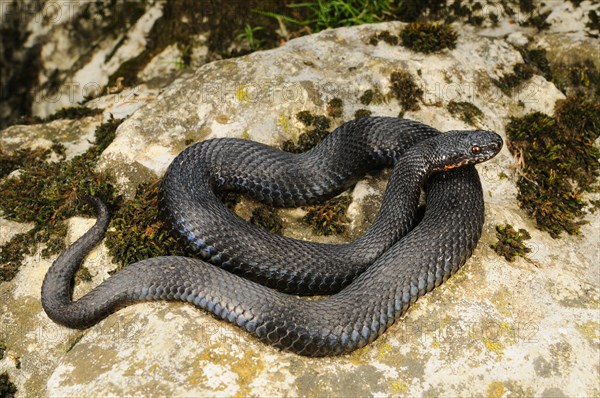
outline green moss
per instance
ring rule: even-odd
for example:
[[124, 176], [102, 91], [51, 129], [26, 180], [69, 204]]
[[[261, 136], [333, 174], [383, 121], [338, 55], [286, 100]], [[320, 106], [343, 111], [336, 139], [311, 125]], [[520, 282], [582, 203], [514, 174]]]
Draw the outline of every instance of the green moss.
[[343, 103], [342, 99], [336, 97], [331, 100], [327, 103], [326, 112], [329, 117], [341, 117], [343, 113]]
[[414, 51], [425, 53], [429, 53], [438, 52], [446, 48], [451, 49], [455, 49], [458, 35], [450, 25], [433, 23], [423, 23], [416, 22], [408, 24], [405, 28], [401, 30], [400, 35], [402, 45]]
[[0, 397], [5, 398], [14, 398], [17, 391], [16, 387], [10, 380], [7, 372], [4, 372], [0, 374]]
[[520, 229], [517, 231], [509, 224], [503, 226], [500, 225], [496, 226], [496, 236], [499, 241], [489, 246], [497, 253], [508, 261], [513, 262], [517, 256], [524, 257], [532, 250], [522, 242], [531, 238], [529, 232], [524, 229]]
[[80, 119], [85, 117], [98, 115], [102, 113], [102, 109], [93, 109], [81, 106], [76, 107], [62, 108], [53, 114], [49, 116], [42, 120], [42, 122], [47, 122], [56, 120], [61, 119]]
[[368, 89], [363, 93], [359, 99], [360, 102], [364, 105], [369, 105], [373, 100], [374, 94], [374, 90], [370, 89]]
[[259, 206], [253, 210], [251, 220], [250, 218], [250, 223], [258, 227], [266, 230], [272, 233], [280, 233], [282, 226], [283, 228], [281, 219], [278, 214], [277, 210], [273, 208], [265, 206]]
[[478, 122], [483, 116], [483, 112], [476, 106], [469, 102], [462, 102], [450, 101], [447, 107], [448, 111], [453, 115], [458, 117], [466, 123], [472, 125], [476, 126]]
[[102, 113], [102, 109], [94, 109], [81, 106], [73, 107], [62, 108], [57, 111], [53, 114], [43, 118], [35, 116], [24, 116], [17, 120], [15, 124], [25, 125], [29, 125], [45, 123], [61, 119], [72, 119], [70, 120], [80, 119], [85, 117], [98, 115]]
[[12, 154], [4, 153], [0, 148], [0, 179], [6, 176], [15, 170], [16, 170], [38, 161], [44, 160], [50, 155], [50, 151], [46, 149], [38, 149], [34, 150], [26, 149], [19, 150]]
[[0, 341], [0, 359], [1, 361], [4, 357], [4, 354], [7, 348], [4, 342]]
[[302, 134], [298, 137], [298, 142], [296, 143], [292, 140], [285, 141], [282, 145], [282, 150], [294, 153], [299, 153], [307, 151], [316, 145], [329, 134], [330, 122], [328, 118], [322, 115], [316, 116], [307, 111], [301, 111], [296, 116], [298, 120], [308, 127], [312, 127], [312, 129]]
[[312, 126], [319, 130], [326, 130], [330, 128], [330, 121], [327, 117], [322, 115], [318, 115], [313, 118]]
[[519, 51], [523, 58], [525, 63], [533, 67], [537, 73], [543, 76], [546, 80], [551, 81], [553, 76], [551, 66], [549, 61], [547, 57], [547, 52], [545, 49], [537, 48], [528, 49], [526, 48], [520, 48]]
[[513, 73], [502, 76], [500, 79], [492, 79], [492, 81], [496, 86], [502, 90], [502, 92], [509, 96], [512, 95], [513, 90], [532, 77], [534, 73], [534, 69], [530, 65], [523, 63], [517, 63], [513, 68]]
[[50, 151], [44, 152], [37, 156], [31, 156], [28, 161], [18, 167], [20, 172], [18, 176], [0, 181], [0, 193], [4, 199], [0, 202], [0, 210], [6, 219], [18, 222], [35, 224], [30, 231], [15, 236], [0, 249], [0, 281], [7, 281], [14, 277], [25, 255], [32, 255], [37, 244], [44, 243], [46, 247], [41, 254], [46, 257], [64, 250], [64, 237], [66, 233], [65, 219], [82, 214], [93, 216], [93, 210], [78, 199], [83, 195], [97, 196], [113, 207], [118, 200], [115, 188], [106, 176], [96, 173], [95, 168], [98, 157], [114, 137], [114, 132], [122, 120], [112, 120], [99, 126], [96, 130], [96, 144], [83, 154], [75, 157], [69, 161], [64, 161], [64, 150], [59, 144], [53, 147], [62, 157], [63, 161], [49, 163], [45, 161]]
[[362, 118], [364, 117], [368, 117], [372, 115], [372, 113], [370, 110], [364, 109], [359, 109], [355, 112], [354, 117], [356, 119]]
[[135, 197], [124, 201], [113, 213], [109, 230], [106, 235], [105, 243], [115, 262], [121, 267], [148, 258], [167, 255], [194, 256], [194, 251], [190, 248], [182, 248], [159, 217], [158, 196], [160, 184], [159, 180], [155, 180], [138, 186]]
[[77, 271], [75, 277], [76, 283], [81, 282], [88, 282], [92, 281], [92, 276], [88, 268], [84, 266], [81, 266]]
[[32, 248], [29, 243], [36, 237], [33, 233], [27, 233], [25, 234], [17, 234], [8, 242], [1, 247], [0, 256], [0, 282], [5, 281], [12, 280], [18, 271], [20, 265], [25, 255], [29, 255], [32, 254]]
[[308, 111], [301, 111], [296, 114], [296, 118], [301, 122], [307, 127], [311, 126], [313, 124], [314, 120], [315, 117]]
[[391, 45], [398, 45], [399, 41], [399, 37], [390, 33], [389, 31], [383, 31], [373, 35], [369, 38], [369, 44], [374, 45], [378, 45], [379, 41], [383, 41]]
[[522, 169], [517, 184], [519, 205], [526, 210], [528, 214], [536, 220], [538, 227], [557, 239], [563, 230], [570, 234], [579, 234], [581, 225], [586, 222], [582, 220], [586, 204], [582, 197], [584, 192], [596, 189], [594, 185], [599, 172], [600, 151], [595, 147], [594, 141], [600, 135], [600, 104], [578, 96], [572, 96], [556, 104], [554, 118], [538, 112], [529, 114], [521, 118], [512, 118], [506, 127], [508, 139], [508, 146], [512, 153], [519, 157]]
[[554, 77], [553, 80], [559, 89], [568, 95], [577, 95], [591, 97], [600, 98], [600, 72], [592, 60], [586, 59], [581, 61], [577, 61], [569, 64], [560, 63], [554, 64], [552, 69]]
[[343, 225], [347, 220], [345, 214], [348, 207], [351, 202], [351, 198], [347, 196], [339, 196], [319, 205], [309, 206], [306, 207], [307, 213], [303, 218], [303, 222], [312, 227], [314, 232], [318, 235], [331, 235], [341, 233], [345, 231], [345, 226]]
[[364, 105], [369, 105], [372, 103], [376, 104], [380, 104], [386, 101], [386, 99], [384, 95], [377, 89], [368, 89], [363, 92], [363, 94], [359, 97], [359, 101]]
[[402, 108], [402, 111], [411, 111], [418, 110], [419, 106], [418, 102], [423, 99], [423, 91], [416, 83], [413, 77], [409, 72], [401, 70], [392, 73], [390, 77], [390, 88], [393, 95], [399, 102]]

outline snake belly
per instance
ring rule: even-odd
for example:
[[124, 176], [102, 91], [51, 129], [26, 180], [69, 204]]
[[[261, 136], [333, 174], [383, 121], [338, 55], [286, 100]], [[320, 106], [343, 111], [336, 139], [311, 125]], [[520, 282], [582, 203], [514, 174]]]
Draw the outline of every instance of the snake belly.
[[[432, 175], [426, 182], [427, 203], [423, 219], [410, 232], [387, 250], [343, 289], [328, 297], [316, 300], [307, 300], [275, 290], [239, 276], [199, 259], [180, 257], [156, 257], [129, 265], [76, 301], [71, 300], [73, 275], [88, 251], [101, 240], [110, 220], [105, 206], [96, 199], [92, 199], [98, 213], [98, 222], [57, 259], [46, 276], [42, 289], [42, 303], [46, 312], [54, 321], [73, 328], [87, 328], [120, 308], [136, 302], [152, 300], [171, 300], [186, 301], [244, 329], [266, 343], [301, 355], [314, 356], [337, 355], [355, 350], [374, 340], [399, 318], [416, 299], [444, 282], [463, 265], [474, 249], [482, 231], [484, 212], [482, 189], [478, 175], [473, 165]], [[437, 134], [432, 128], [426, 134]], [[334, 194], [339, 188], [323, 195]], [[345, 177], [348, 182], [354, 177]]]

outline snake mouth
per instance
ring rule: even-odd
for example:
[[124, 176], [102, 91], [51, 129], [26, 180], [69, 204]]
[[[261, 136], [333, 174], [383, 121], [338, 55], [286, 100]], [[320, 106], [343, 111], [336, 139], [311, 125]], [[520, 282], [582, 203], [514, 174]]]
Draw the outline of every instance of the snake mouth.
[[468, 160], [470, 159], [465, 159], [461, 161], [456, 163], [450, 164], [444, 166], [443, 169], [445, 171], [461, 167], [468, 164], [470, 164], [472, 163]]

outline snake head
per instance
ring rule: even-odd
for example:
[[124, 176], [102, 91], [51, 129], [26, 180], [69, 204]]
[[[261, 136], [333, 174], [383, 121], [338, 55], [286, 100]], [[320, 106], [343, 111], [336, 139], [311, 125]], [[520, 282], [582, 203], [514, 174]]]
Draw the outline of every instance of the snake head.
[[472, 131], [450, 131], [430, 139], [430, 155], [432, 170], [434, 172], [480, 163], [488, 160], [495, 156], [501, 149], [503, 145], [503, 140], [499, 135], [491, 131], [479, 130]]

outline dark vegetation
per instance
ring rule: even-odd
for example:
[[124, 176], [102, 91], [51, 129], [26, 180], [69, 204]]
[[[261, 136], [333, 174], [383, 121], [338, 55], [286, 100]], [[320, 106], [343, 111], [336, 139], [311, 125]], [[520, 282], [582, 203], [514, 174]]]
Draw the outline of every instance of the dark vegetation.
[[519, 175], [517, 183], [519, 204], [537, 222], [537, 226], [557, 239], [564, 230], [570, 234], [579, 234], [586, 210], [594, 210], [597, 204], [584, 200], [585, 192], [596, 192], [598, 188], [596, 181], [600, 171], [600, 152], [593, 142], [600, 136], [600, 71], [590, 59], [574, 58], [568, 61], [549, 62], [545, 49], [533, 48], [520, 48], [525, 63], [515, 66], [515, 75], [494, 83], [508, 90], [521, 83], [532, 73], [540, 74], [552, 82], [568, 96], [565, 100], [558, 101], [552, 116], [538, 112], [511, 118], [506, 127], [509, 148], [519, 161]]
[[421, 22], [411, 22], [401, 29], [398, 35], [394, 35], [388, 31], [379, 32], [369, 38], [368, 42], [372, 45], [377, 45], [381, 40], [391, 45], [396, 45], [400, 44], [416, 52], [430, 53], [438, 52], [446, 48], [451, 49], [455, 48], [458, 34], [450, 25], [444, 24]]
[[513, 92], [513, 90], [519, 87], [523, 83], [531, 78], [534, 74], [534, 69], [529, 65], [525, 63], [517, 63], [513, 68], [513, 73], [506, 74], [499, 79], [492, 79], [492, 82], [506, 94], [510, 96]]
[[10, 381], [9, 376], [7, 372], [2, 372], [4, 373], [0, 373], [0, 397], [5, 398], [11, 398], [15, 397], [17, 390], [16, 386]]
[[414, 22], [408, 24], [400, 33], [400, 37], [402, 45], [415, 51], [426, 53], [430, 53], [437, 52], [445, 48], [452, 49], [456, 47], [456, 41], [459, 35], [449, 25]]
[[407, 71], [401, 70], [392, 73], [390, 77], [390, 88], [393, 95], [398, 101], [401, 107], [400, 118], [405, 111], [412, 111], [420, 109], [419, 102], [422, 100], [424, 92], [415, 81], [413, 76]]
[[303, 222], [312, 227], [314, 233], [318, 235], [326, 235], [324, 236], [343, 233], [345, 229], [344, 223], [348, 221], [345, 215], [347, 209], [351, 202], [351, 198], [347, 196], [339, 196], [329, 200], [322, 204], [306, 207], [307, 213], [303, 218]]
[[600, 134], [600, 103], [578, 96], [572, 96], [557, 103], [553, 117], [539, 112], [532, 113], [519, 118], [512, 118], [506, 127], [509, 149], [519, 159], [520, 165], [519, 177], [517, 183], [519, 205], [526, 210], [528, 214], [536, 220], [538, 227], [557, 239], [564, 230], [570, 234], [579, 234], [581, 225], [585, 223], [582, 219], [586, 205], [583, 194], [597, 189], [596, 182], [599, 172], [600, 150], [593, 144]]
[[[66, 232], [65, 220], [76, 215], [93, 215], [93, 211], [79, 199], [84, 195], [100, 197], [113, 209], [118, 199], [115, 188], [106, 177], [98, 174], [94, 170], [98, 157], [114, 138], [115, 131], [122, 120], [112, 120], [99, 126], [96, 130], [96, 143], [85, 153], [65, 162], [64, 148], [59, 144], [54, 145], [52, 149], [33, 151], [21, 151], [11, 156], [5, 154], [0, 160], [0, 169], [6, 174], [18, 169], [18, 175], [0, 180], [0, 193], [3, 199], [0, 203], [0, 209], [5, 219], [25, 223], [32, 223], [33, 227], [27, 232], [18, 234], [0, 248], [0, 281], [10, 280], [14, 277], [25, 255], [32, 255], [40, 244], [46, 244], [41, 254], [45, 257], [61, 252], [64, 248], [64, 239]], [[63, 161], [51, 162], [46, 161], [53, 151]]]
[[451, 100], [447, 106], [448, 111], [453, 115], [456, 116], [466, 123], [476, 127], [483, 117], [483, 113], [480, 109], [470, 102], [458, 101]]
[[320, 142], [323, 138], [329, 134], [330, 120], [326, 116], [320, 115], [314, 115], [307, 111], [301, 111], [295, 117], [306, 127], [311, 128], [306, 132], [302, 133], [298, 138], [297, 142], [290, 140], [283, 142], [281, 149], [288, 152], [297, 153], [305, 152], [310, 149]]
[[504, 257], [507, 261], [512, 262], [519, 256], [524, 258], [532, 250], [524, 244], [524, 241], [531, 239], [529, 232], [524, 229], [515, 230], [511, 225], [507, 224], [508, 225], [500, 225], [496, 226], [496, 237], [498, 241], [490, 246], [496, 253]]
[[159, 216], [158, 199], [158, 194], [160, 183], [157, 179], [148, 183], [139, 186], [133, 199], [125, 200], [113, 211], [110, 228], [106, 235], [105, 243], [111, 255], [119, 268], [140, 260], [153, 257], [167, 255], [194, 256], [193, 251], [181, 246], [169, 232]]
[[278, 214], [278, 210], [264, 205], [260, 205], [253, 210], [252, 215], [250, 219], [250, 223], [258, 227], [266, 230], [272, 233], [280, 233], [283, 227], [281, 219]]
[[18, 121], [19, 124], [25, 125], [46, 123], [57, 120], [62, 119], [70, 119], [72, 120], [79, 119], [90, 116], [94, 116], [102, 114], [102, 109], [95, 109], [89, 108], [82, 106], [76, 106], [74, 107], [62, 108], [53, 114], [47, 117], [43, 118], [31, 116], [21, 117]]

